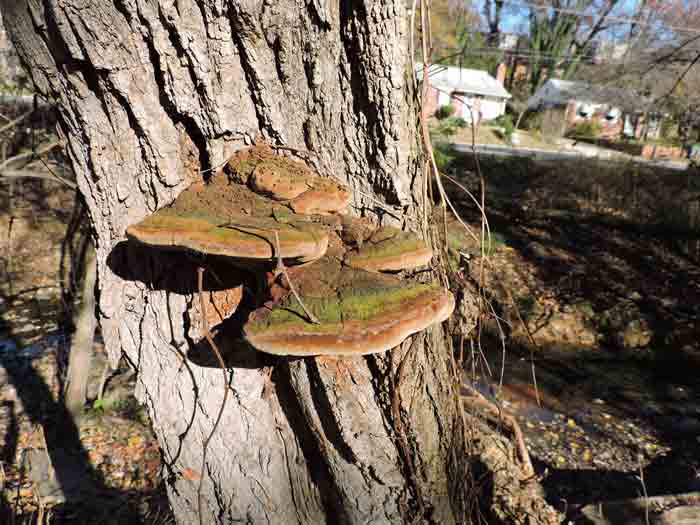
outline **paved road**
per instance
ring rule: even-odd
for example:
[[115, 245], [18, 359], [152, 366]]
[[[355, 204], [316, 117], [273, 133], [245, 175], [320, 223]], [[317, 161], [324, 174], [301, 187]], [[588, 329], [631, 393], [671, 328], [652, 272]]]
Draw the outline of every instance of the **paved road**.
[[[687, 165], [686, 161], [652, 160], [622, 154], [616, 151], [609, 150], [591, 145], [579, 143], [569, 149], [549, 150], [534, 148], [479, 144], [475, 146], [477, 152], [481, 155], [504, 157], [517, 157], [530, 158], [534, 160], [565, 160], [592, 159], [609, 160], [613, 162], [633, 162], [646, 165], [657, 166], [682, 171], [686, 169]], [[472, 144], [454, 143], [453, 146], [457, 152], [472, 153]]]

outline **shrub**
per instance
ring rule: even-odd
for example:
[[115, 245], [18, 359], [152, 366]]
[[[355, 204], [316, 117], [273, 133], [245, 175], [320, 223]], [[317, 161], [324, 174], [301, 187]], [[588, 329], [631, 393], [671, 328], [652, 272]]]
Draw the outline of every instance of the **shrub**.
[[499, 127], [505, 127], [509, 124], [511, 126], [513, 126], [513, 122], [512, 117], [510, 114], [504, 114], [491, 121], [491, 125]]
[[450, 104], [439, 107], [435, 114], [436, 117], [441, 120], [446, 119], [452, 116], [456, 110], [454, 106]]
[[460, 117], [451, 117], [449, 120], [453, 122], [455, 126], [460, 128], [464, 128], [468, 127], [468, 123], [467, 122], [464, 118]]
[[451, 117], [440, 121], [433, 129], [433, 132], [437, 135], [444, 137], [449, 137], [453, 135], [457, 132], [458, 128], [463, 128], [467, 126], [466, 120], [458, 117]]
[[492, 121], [493, 124], [502, 128], [502, 132], [501, 132], [503, 139], [510, 143], [512, 139], [515, 128], [511, 114], [505, 114]]
[[596, 138], [601, 133], [602, 129], [600, 123], [593, 121], [585, 121], [577, 124], [571, 128], [566, 132], [566, 136], [570, 138]]
[[441, 172], [446, 172], [450, 170], [452, 163], [456, 160], [456, 156], [454, 150], [451, 145], [443, 142], [436, 142], [433, 146], [433, 151], [438, 170]]

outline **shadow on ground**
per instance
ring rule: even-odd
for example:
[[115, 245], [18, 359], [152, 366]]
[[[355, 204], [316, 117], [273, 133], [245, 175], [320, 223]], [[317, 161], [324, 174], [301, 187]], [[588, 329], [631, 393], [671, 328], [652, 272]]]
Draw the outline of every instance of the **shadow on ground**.
[[[84, 214], [73, 204], [73, 194], [61, 186], [43, 181], [24, 181], [0, 187], [0, 388], [2, 392], [0, 410], [0, 458], [3, 468], [3, 490], [0, 496], [0, 523], [33, 523], [39, 519], [39, 514], [26, 513], [23, 504], [32, 496], [39, 498], [51, 516], [46, 523], [142, 523], [145, 514], [158, 507], [150, 501], [157, 498], [167, 510], [164, 494], [159, 490], [147, 495], [144, 491], [116, 489], [108, 484], [93, 463], [81, 437], [80, 429], [65, 410], [59, 396], [63, 352], [57, 351], [54, 374], [39, 369], [38, 361], [46, 357], [41, 347], [46, 340], [58, 341], [57, 346], [67, 351], [69, 311], [67, 303], [74, 299], [72, 290], [79, 281], [80, 268], [74, 263], [81, 260], [87, 236], [76, 235], [85, 231]], [[23, 493], [30, 482], [33, 494]], [[75, 236], [66, 235], [67, 228]]]
[[[584, 426], [603, 414], [624, 426], [630, 420], [649, 429], [668, 452], [650, 455], [644, 443], [626, 439], [621, 446], [629, 451], [623, 468], [597, 466], [594, 461], [570, 469], [542, 458], [537, 462], [540, 472], [548, 471], [543, 482], [549, 499], [559, 507], [601, 500], [636, 497], [642, 493], [640, 470], [630, 467], [636, 455], [649, 496], [700, 490], [700, 245], [700, 231], [694, 209], [683, 200], [697, 190], [698, 181], [688, 179], [686, 173], [656, 172], [631, 174], [602, 166], [599, 162], [540, 166], [529, 161], [505, 162], [481, 158], [480, 167], [487, 182], [489, 224], [508, 248], [492, 259], [510, 267], [498, 275], [502, 286], [514, 285], [509, 276], [524, 269], [531, 274], [540, 294], [532, 301], [550, 301], [558, 309], [573, 310], [583, 305], [591, 309], [591, 332], [597, 334], [589, 348], [575, 348], [565, 341], [551, 342], [534, 351], [540, 391], [552, 410]], [[642, 321], [649, 337], [642, 344], [625, 347], [624, 326], [603, 328], [605, 317], [622, 305]], [[504, 382], [523, 386], [531, 383], [530, 347], [512, 348]], [[479, 188], [473, 160], [459, 157], [448, 170], [474, 193]], [[469, 221], [476, 222], [478, 216], [471, 202], [452, 185], [452, 195]], [[616, 427], [602, 431], [603, 425], [590, 425], [589, 434], [607, 432], [606, 440], [618, 439]], [[487, 345], [488, 357], [496, 369], [500, 368], [498, 345]], [[492, 299], [506, 309], [508, 299], [495, 293]], [[562, 444], [562, 455], [578, 453]], [[539, 328], [533, 321], [535, 337]]]

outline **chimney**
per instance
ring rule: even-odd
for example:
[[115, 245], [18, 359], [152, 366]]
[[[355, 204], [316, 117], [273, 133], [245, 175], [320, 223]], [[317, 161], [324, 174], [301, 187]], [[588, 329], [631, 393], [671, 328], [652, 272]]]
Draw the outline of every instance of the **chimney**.
[[497, 66], [496, 73], [496, 79], [502, 86], [503, 84], [504, 86], [507, 69], [507, 65], [503, 62]]

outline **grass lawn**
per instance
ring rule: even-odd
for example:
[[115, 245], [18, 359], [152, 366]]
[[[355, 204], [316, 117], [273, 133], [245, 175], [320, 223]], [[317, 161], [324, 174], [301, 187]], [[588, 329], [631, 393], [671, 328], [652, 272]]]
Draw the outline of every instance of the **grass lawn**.
[[[519, 147], [551, 150], [555, 151], [564, 148], [556, 144], [551, 141], [546, 141], [538, 132], [526, 130], [518, 130], [518, 135], [520, 139]], [[482, 144], [508, 146], [509, 145], [501, 136], [499, 132], [500, 128], [483, 124], [476, 129], [475, 144]], [[456, 134], [451, 137], [454, 142], [471, 144], [472, 140], [472, 130], [469, 126], [465, 128], [459, 128]]]

